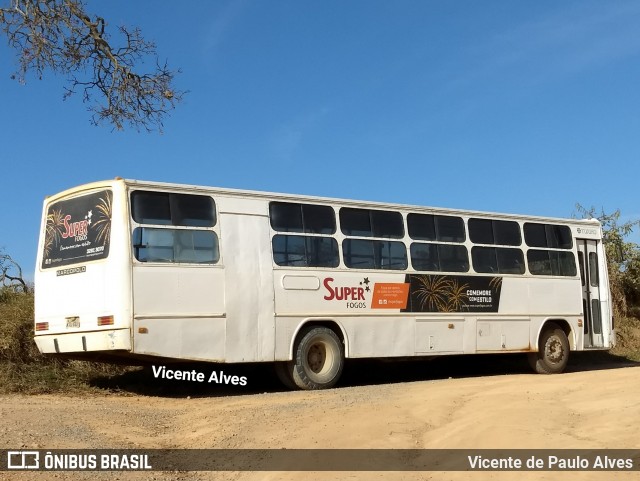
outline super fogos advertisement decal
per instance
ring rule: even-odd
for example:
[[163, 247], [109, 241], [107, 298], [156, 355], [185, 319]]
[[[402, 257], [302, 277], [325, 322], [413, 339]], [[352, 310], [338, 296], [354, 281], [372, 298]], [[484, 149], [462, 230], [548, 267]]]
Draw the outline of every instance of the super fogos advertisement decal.
[[91, 260], [106, 258], [108, 254], [111, 228], [112, 206], [112, 191], [105, 190], [99, 192], [57, 202], [48, 207], [46, 220], [42, 267], [46, 268], [63, 266]]

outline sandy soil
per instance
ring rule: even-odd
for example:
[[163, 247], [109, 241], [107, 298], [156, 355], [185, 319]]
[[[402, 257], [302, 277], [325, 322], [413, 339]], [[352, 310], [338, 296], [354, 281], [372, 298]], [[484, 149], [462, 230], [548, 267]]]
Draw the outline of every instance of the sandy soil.
[[[640, 367], [613, 367], [605, 369], [579, 371], [553, 376], [515, 373], [349, 387], [317, 392], [275, 392], [240, 394], [229, 391], [223, 396], [183, 397], [120, 395], [63, 396], [59, 395], [30, 396], [14, 395], [0, 397], [0, 446], [7, 449], [118, 448], [468, 448], [617, 448], [640, 449]], [[640, 478], [636, 473], [612, 472], [486, 472], [478, 473], [456, 472], [302, 472], [96, 473], [0, 473], [0, 479], [24, 481], [34, 479], [98, 480], [102, 479], [169, 480], [206, 479], [264, 480], [320, 479], [325, 480], [464, 480], [633, 480]]]

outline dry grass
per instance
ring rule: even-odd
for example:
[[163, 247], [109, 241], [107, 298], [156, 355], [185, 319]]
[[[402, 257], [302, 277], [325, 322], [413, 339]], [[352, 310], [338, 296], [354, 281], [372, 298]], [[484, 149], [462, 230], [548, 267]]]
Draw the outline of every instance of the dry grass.
[[636, 362], [640, 362], [640, 318], [628, 317], [619, 320], [616, 324], [617, 338], [617, 346], [610, 352], [613, 354]]
[[16, 392], [33, 394], [40, 393], [86, 391], [96, 389], [92, 387], [94, 379], [107, 378], [123, 374], [132, 368], [87, 362], [53, 359], [40, 354], [33, 340], [33, 294], [18, 293], [3, 288], [0, 292], [0, 393]]

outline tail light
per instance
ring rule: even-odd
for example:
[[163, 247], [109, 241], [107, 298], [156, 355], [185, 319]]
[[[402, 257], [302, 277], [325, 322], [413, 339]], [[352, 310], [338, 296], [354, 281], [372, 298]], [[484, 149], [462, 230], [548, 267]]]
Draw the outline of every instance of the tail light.
[[97, 322], [98, 326], [104, 326], [113, 325], [114, 323], [114, 318], [111, 314], [111, 316], [104, 316], [98, 317], [98, 321]]
[[49, 323], [47, 322], [39, 322], [35, 324], [35, 331], [45, 331], [49, 329]]

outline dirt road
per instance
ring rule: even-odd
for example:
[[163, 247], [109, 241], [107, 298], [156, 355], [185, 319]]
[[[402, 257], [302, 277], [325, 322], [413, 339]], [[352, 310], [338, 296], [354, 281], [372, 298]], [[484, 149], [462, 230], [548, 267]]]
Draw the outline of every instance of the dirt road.
[[[384, 384], [346, 387], [320, 392], [290, 392], [286, 391], [235, 393], [230, 389], [222, 396], [183, 397], [145, 396], [135, 394], [75, 396], [50, 395], [36, 396], [13, 395], [0, 397], [0, 446], [7, 449], [116, 448], [539, 448], [640, 448], [640, 367], [613, 367], [605, 369], [576, 371], [554, 376], [535, 375], [522, 372]], [[264, 480], [316, 479], [383, 480], [513, 480], [633, 480], [640, 476], [637, 472], [526, 473], [502, 472], [467, 473], [461, 472], [370, 472], [276, 473], [272, 472], [126, 473], [0, 473], [0, 478], [20, 481], [49, 479], [94, 480], [106, 479], [165, 480], [207, 479]]]

